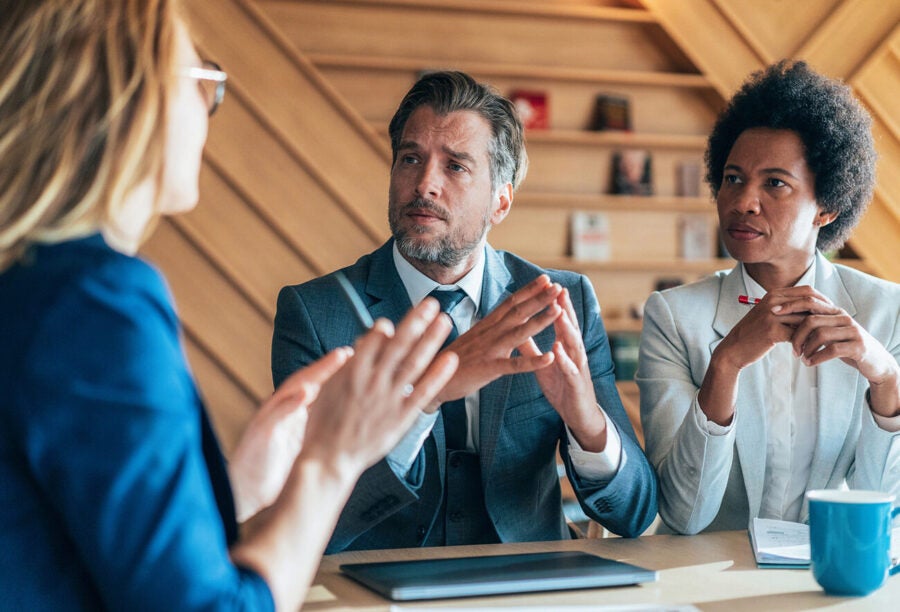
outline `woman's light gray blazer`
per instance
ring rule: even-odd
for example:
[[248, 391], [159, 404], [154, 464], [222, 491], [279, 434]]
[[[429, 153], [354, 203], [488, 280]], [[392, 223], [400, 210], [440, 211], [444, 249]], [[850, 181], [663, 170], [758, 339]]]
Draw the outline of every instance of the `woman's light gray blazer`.
[[[708, 435], [702, 422], [693, 416], [699, 389], [716, 346], [751, 307], [738, 303], [738, 296], [746, 293], [740, 266], [691, 284], [652, 294], [646, 305], [637, 376], [641, 401], [641, 417], [646, 443], [646, 454], [658, 472], [660, 484], [659, 512], [664, 522], [675, 532], [691, 534], [708, 529], [745, 529], [760, 510], [766, 459], [766, 376], [761, 360], [740, 373], [734, 428], [724, 436]], [[900, 436], [877, 427], [865, 399], [868, 383], [854, 368], [837, 359], [819, 365], [817, 395], [819, 412], [817, 436], [808, 489], [847, 487], [900, 493]], [[881, 280], [842, 265], [835, 265], [817, 253], [815, 288], [852, 316], [896, 358], [900, 361], [900, 285]], [[805, 504], [800, 520], [807, 520]]]

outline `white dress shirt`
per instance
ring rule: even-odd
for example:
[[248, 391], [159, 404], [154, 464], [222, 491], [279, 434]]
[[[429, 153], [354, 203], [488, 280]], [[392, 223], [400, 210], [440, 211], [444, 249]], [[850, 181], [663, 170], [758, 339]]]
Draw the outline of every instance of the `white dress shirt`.
[[[454, 285], [443, 286], [421, 273], [404, 258], [394, 243], [393, 256], [395, 266], [413, 305], [417, 305], [436, 288], [449, 289], [461, 289], [467, 296], [449, 313], [461, 335], [470, 329], [475, 322], [481, 318], [479, 312], [485, 264], [484, 250], [472, 269]], [[611, 478], [618, 470], [620, 463], [625, 460], [617, 430], [607, 417], [607, 443], [605, 449], [598, 453], [583, 451], [566, 426], [569, 445], [569, 454], [578, 475], [584, 480], [595, 481]], [[405, 478], [439, 416], [439, 411], [430, 414], [421, 412], [412, 426], [386, 459], [393, 471]], [[465, 397], [467, 428], [467, 450], [480, 450], [479, 409], [479, 393], [477, 391]]]
[[[800, 359], [794, 356], [790, 342], [777, 343], [763, 358], [769, 383], [765, 415], [766, 447], [766, 463], [761, 505], [759, 514], [760, 518], [770, 518], [796, 522], [800, 520], [802, 507], [810, 476], [817, 438], [819, 409], [818, 404], [818, 367], [807, 367]], [[765, 296], [766, 292], [747, 272], [742, 264], [742, 273], [747, 296], [751, 304]], [[704, 423], [710, 435], [726, 435], [736, 425], [737, 417], [726, 427], [706, 419], [698, 407], [697, 420]], [[886, 418], [873, 414], [876, 423], [887, 431], [900, 431], [900, 417]], [[815, 261], [794, 286], [815, 285]]]

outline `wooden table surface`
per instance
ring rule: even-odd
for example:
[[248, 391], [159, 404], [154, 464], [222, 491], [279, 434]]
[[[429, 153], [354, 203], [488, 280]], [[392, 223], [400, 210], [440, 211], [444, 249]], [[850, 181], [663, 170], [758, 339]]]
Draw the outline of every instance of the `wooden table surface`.
[[342, 563], [572, 550], [579, 550], [660, 571], [659, 581], [638, 586], [398, 603], [395, 610], [453, 608], [555, 610], [584, 610], [586, 605], [599, 609], [663, 609], [692, 605], [701, 610], [729, 612], [783, 610], [900, 610], [900, 577], [889, 578], [881, 589], [863, 599], [826, 596], [807, 569], [756, 569], [746, 531], [730, 531], [689, 536], [657, 535], [633, 539], [611, 538], [551, 542], [349, 552], [324, 557], [312, 589], [303, 609], [307, 611], [389, 611], [393, 603], [341, 574], [338, 568]]

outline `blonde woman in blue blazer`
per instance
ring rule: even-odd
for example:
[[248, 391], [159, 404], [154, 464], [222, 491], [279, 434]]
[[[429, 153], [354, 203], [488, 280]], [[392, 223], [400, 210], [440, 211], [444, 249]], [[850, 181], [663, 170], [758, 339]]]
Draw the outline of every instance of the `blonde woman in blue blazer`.
[[[342, 347], [294, 375], [266, 399], [248, 423], [227, 465], [186, 359], [178, 316], [163, 275], [136, 253], [158, 217], [192, 210], [197, 203], [201, 156], [210, 119], [225, 94], [226, 73], [197, 54], [178, 0], [18, 0], [1, 4], [0, 33], [0, 610], [297, 610], [303, 604], [340, 511], [360, 474], [389, 451], [455, 372], [458, 356], [440, 349], [452, 326], [435, 300], [423, 300], [398, 326], [381, 319], [350, 348]], [[239, 531], [238, 519], [253, 522]]]
[[872, 197], [875, 155], [869, 117], [844, 85], [815, 73], [802, 62], [782, 62], [751, 76], [720, 116], [709, 139], [706, 177], [715, 195], [722, 239], [738, 266], [692, 284], [652, 294], [646, 305], [637, 378], [647, 454], [660, 476], [660, 517], [672, 531], [689, 534], [718, 529], [745, 529], [753, 516], [805, 522], [804, 491], [821, 488], [856, 488], [898, 492], [900, 474], [900, 286], [828, 261], [821, 253], [841, 247]]

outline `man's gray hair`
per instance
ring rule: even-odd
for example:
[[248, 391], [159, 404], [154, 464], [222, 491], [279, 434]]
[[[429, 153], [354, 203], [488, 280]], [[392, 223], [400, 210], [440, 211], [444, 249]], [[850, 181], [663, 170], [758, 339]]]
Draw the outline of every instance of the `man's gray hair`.
[[405, 126], [412, 113], [421, 106], [427, 105], [439, 115], [445, 115], [457, 111], [474, 111], [486, 119], [492, 128], [492, 136], [489, 149], [492, 189], [496, 190], [510, 182], [514, 190], [518, 188], [527, 173], [528, 161], [524, 140], [524, 130], [515, 105], [490, 86], [477, 82], [466, 73], [455, 71], [440, 71], [426, 74], [420, 78], [405, 96], [390, 123], [389, 130], [393, 155], [393, 163], [396, 163], [397, 153]]

